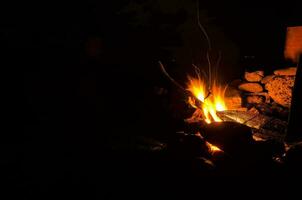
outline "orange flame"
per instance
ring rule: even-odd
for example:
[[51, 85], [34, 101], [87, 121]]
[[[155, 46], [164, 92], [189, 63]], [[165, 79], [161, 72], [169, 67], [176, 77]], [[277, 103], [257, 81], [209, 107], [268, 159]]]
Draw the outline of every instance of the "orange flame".
[[218, 147], [208, 142], [206, 142], [207, 147], [208, 147], [210, 152], [213, 154], [216, 152], [222, 152], [222, 150]]
[[209, 91], [207, 88], [207, 84], [200, 78], [201, 77], [197, 78], [188, 77], [189, 81], [188, 85], [188, 89], [198, 100], [202, 102], [202, 104], [199, 108], [191, 98], [189, 100], [189, 104], [195, 108], [198, 108], [202, 110], [204, 119], [206, 123], [210, 123], [214, 121], [219, 122], [223, 121], [217, 116], [216, 111], [223, 111], [227, 109], [226, 105], [224, 101], [224, 95], [226, 87], [224, 88], [220, 86], [215, 82], [213, 84], [211, 89], [211, 93], [209, 96]]

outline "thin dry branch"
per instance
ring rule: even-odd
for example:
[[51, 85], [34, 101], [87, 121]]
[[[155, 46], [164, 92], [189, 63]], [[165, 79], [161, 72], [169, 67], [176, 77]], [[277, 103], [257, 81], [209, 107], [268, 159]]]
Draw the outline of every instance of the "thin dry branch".
[[169, 75], [165, 69], [164, 65], [160, 62], [162, 61], [159, 61], [159, 65], [161, 69], [161, 70], [166, 77], [175, 85], [180, 89], [184, 91], [187, 91], [183, 86], [176, 81]]

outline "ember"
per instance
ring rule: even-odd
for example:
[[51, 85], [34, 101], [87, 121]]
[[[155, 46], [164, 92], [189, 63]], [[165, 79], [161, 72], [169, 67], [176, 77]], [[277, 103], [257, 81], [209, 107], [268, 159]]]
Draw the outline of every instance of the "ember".
[[206, 142], [207, 147], [209, 148], [209, 152], [213, 154], [216, 152], [222, 152], [222, 150], [216, 146], [208, 142]]

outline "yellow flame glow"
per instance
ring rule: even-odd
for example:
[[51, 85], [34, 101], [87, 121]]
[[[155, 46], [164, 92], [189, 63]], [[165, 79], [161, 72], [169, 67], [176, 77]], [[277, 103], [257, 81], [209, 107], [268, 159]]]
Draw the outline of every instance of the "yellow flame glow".
[[218, 147], [208, 142], [206, 142], [207, 147], [208, 147], [210, 152], [213, 153], [218, 152], [222, 152], [222, 150]]
[[[188, 77], [189, 80], [188, 85], [188, 89], [198, 100], [202, 102], [202, 105], [198, 108], [203, 110], [203, 115], [205, 116], [203, 116], [206, 123], [210, 123], [214, 121], [219, 122], [223, 121], [217, 116], [216, 112], [219, 111], [223, 111], [227, 109], [224, 99], [225, 87], [224, 88], [220, 86], [214, 82], [211, 89], [211, 93], [209, 96], [209, 91], [207, 88], [207, 84], [200, 78], [196, 78]], [[190, 99], [189, 103], [195, 108], [197, 107], [196, 103]]]

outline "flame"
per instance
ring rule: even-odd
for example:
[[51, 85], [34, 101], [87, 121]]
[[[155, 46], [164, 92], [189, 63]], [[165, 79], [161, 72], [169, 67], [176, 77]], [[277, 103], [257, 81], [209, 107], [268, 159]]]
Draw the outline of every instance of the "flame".
[[[206, 146], [209, 148], [209, 152], [213, 154], [216, 152], [223, 152], [220, 148], [206, 141], [205, 142]], [[197, 132], [195, 135], [200, 138], [203, 139], [205, 138], [200, 134], [202, 133], [198, 132]]]
[[224, 95], [226, 87], [223, 87], [219, 86], [215, 81], [213, 84], [211, 89], [211, 93], [209, 93], [206, 82], [201, 79], [200, 77], [196, 78], [193, 78], [189, 76], [188, 79], [189, 80], [188, 85], [188, 89], [196, 98], [197, 99], [202, 102], [201, 106], [197, 106], [195, 101], [191, 98], [189, 98], [189, 104], [195, 108], [200, 109], [201, 109], [203, 113], [203, 117], [206, 123], [210, 123], [214, 121], [217, 122], [221, 122], [222, 120], [217, 116], [216, 112], [219, 111], [223, 111], [227, 109], [224, 99]]
[[209, 150], [212, 154], [216, 152], [222, 152], [222, 150], [218, 147], [208, 142], [206, 142], [206, 144], [209, 149]]

